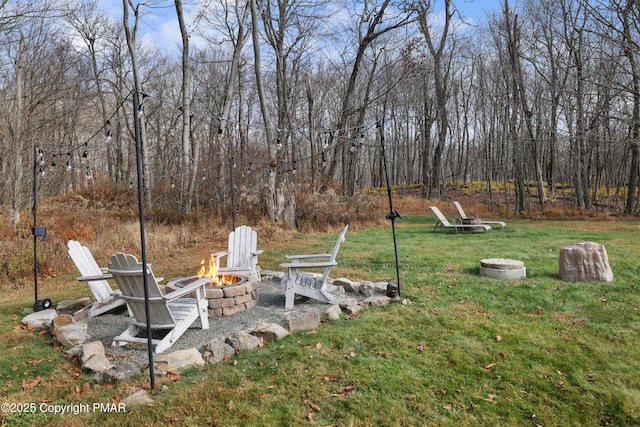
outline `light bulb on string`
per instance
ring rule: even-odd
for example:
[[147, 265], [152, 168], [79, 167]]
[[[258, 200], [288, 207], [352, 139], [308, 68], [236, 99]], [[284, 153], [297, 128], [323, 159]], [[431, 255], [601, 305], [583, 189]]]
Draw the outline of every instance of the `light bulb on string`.
[[138, 108], [138, 113], [137, 111], [138, 117], [141, 117], [144, 113], [144, 105], [145, 104], [141, 103]]
[[53, 154], [52, 157], [53, 157], [51, 165], [52, 168], [56, 166], [55, 154]]
[[170, 176], [170, 185], [172, 189], [175, 187], [174, 181], [172, 176], [171, 178]]
[[39, 165], [44, 165], [45, 162], [44, 157], [44, 152], [40, 147], [38, 150]]
[[71, 163], [71, 155], [72, 154], [68, 153], [68, 158], [66, 164], [66, 170], [69, 171], [70, 171], [72, 166]]
[[282, 148], [282, 143], [280, 138], [278, 136], [276, 146], [277, 151], [280, 151]]
[[40, 168], [39, 171], [41, 176], [44, 176], [45, 174], [45, 172], [43, 168]]
[[81, 157], [86, 159], [88, 157], [87, 146], [87, 142], [85, 142], [84, 145], [84, 150], [82, 155], [83, 156]]
[[107, 120], [106, 124], [105, 135], [105, 141], [107, 142], [111, 140], [112, 138], [112, 131], [110, 125], [110, 120]]

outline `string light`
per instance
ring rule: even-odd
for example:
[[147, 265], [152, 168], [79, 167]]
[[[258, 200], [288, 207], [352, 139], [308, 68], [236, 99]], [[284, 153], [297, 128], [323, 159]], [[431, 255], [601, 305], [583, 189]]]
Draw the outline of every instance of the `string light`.
[[107, 120], [105, 124], [105, 141], [107, 142], [111, 140], [112, 138], [112, 131], [110, 125], [110, 120]]
[[66, 170], [69, 171], [70, 171], [72, 166], [71, 161], [71, 153], [67, 153], [68, 158], [67, 159], [66, 166]]

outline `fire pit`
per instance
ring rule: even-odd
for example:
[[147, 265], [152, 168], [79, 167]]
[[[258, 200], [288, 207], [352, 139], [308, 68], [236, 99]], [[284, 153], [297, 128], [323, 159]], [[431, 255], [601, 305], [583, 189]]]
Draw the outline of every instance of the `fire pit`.
[[213, 256], [208, 270], [203, 265], [197, 276], [193, 276], [179, 279], [167, 283], [166, 288], [167, 292], [181, 288], [194, 281], [205, 276], [211, 278], [210, 286], [205, 287], [205, 295], [209, 303], [208, 309], [209, 317], [215, 318], [232, 315], [245, 310], [252, 308], [258, 304], [258, 278], [248, 274], [242, 274], [238, 273], [218, 275]]
[[[246, 275], [237, 274], [232, 276], [225, 276], [236, 282], [231, 284], [227, 284], [219, 286], [207, 286], [205, 289], [206, 297], [209, 301], [208, 312], [210, 317], [216, 318], [231, 315], [252, 308], [258, 304], [258, 282], [257, 278]], [[181, 288], [198, 279], [196, 276], [179, 279], [167, 283], [166, 288], [167, 292]]]

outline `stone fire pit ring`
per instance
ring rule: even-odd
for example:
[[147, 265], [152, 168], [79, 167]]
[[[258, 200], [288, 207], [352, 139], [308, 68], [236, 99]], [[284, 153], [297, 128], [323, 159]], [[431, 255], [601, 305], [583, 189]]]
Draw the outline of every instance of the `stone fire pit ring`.
[[[237, 283], [221, 286], [209, 286], [205, 287], [205, 296], [209, 302], [208, 311], [210, 318], [217, 318], [225, 316], [229, 316], [255, 307], [258, 303], [258, 288], [259, 282], [257, 278], [251, 275], [233, 274], [239, 279]], [[183, 287], [198, 278], [196, 276], [177, 279], [167, 283], [166, 288], [166, 293]], [[195, 297], [195, 295], [187, 295], [187, 297]]]

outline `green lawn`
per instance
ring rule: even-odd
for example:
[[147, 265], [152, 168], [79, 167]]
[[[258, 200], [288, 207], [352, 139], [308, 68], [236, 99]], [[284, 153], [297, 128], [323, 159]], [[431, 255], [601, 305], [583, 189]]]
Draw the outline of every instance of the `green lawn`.
[[[43, 413], [25, 414], [2, 414], [1, 423], [13, 426], [47, 424], [63, 426], [97, 425], [280, 426], [298, 425], [339, 426], [478, 426], [563, 426], [640, 425], [640, 329], [638, 273], [640, 222], [605, 222], [507, 221], [507, 228], [486, 234], [446, 234], [433, 231], [433, 216], [409, 216], [396, 222], [402, 294], [409, 302], [370, 310], [264, 346], [256, 351], [238, 353], [231, 361], [188, 373], [181, 378], [159, 379], [155, 406], [130, 408], [124, 413], [95, 413], [61, 416]], [[0, 389], [3, 401], [42, 404], [116, 402], [130, 393], [133, 386], [149, 385], [144, 375], [136, 384], [98, 387], [43, 336], [17, 328], [21, 316], [16, 309], [31, 302], [26, 299], [0, 304], [2, 342]], [[338, 256], [339, 265], [332, 272], [332, 277], [344, 276], [355, 280], [396, 281], [391, 225], [387, 225], [372, 229], [350, 230]], [[590, 240], [606, 246], [614, 276], [613, 283], [567, 283], [557, 279], [559, 250], [565, 245]], [[285, 253], [326, 252], [335, 242], [336, 235], [298, 235], [282, 249], [263, 248], [262, 267], [276, 270]], [[518, 282], [489, 279], [477, 275], [480, 258], [511, 258], [526, 262], [527, 278]]]

